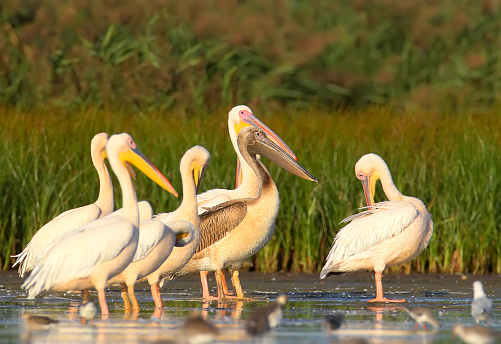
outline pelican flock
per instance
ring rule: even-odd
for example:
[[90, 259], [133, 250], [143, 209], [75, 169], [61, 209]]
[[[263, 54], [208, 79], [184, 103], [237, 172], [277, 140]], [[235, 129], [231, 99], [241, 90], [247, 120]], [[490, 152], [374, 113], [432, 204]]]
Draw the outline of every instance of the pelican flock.
[[[308, 180], [318, 182], [316, 178], [303, 168], [299, 163], [280, 147], [268, 138], [264, 130], [255, 126], [242, 128], [238, 135], [237, 145], [243, 159], [252, 169], [256, 175], [259, 183], [260, 195], [255, 198], [234, 199], [220, 204], [214, 207], [200, 215], [201, 237], [197, 251], [190, 261], [176, 275], [180, 275], [192, 272], [205, 271], [216, 271], [216, 280], [218, 291], [218, 298], [224, 298], [224, 292], [222, 278], [222, 269], [231, 266], [233, 267], [256, 253], [270, 241], [275, 229], [275, 221], [279, 208], [279, 196], [277, 188], [265, 166], [258, 160], [257, 155], [265, 156], [289, 172]], [[238, 299], [244, 297], [243, 291], [238, 278], [238, 273], [233, 273], [232, 279]], [[209, 299], [208, 286], [202, 281], [204, 299]]]
[[[387, 165], [381, 157], [372, 153], [362, 156], [355, 166], [355, 175], [362, 182], [368, 209], [360, 213], [350, 216], [341, 222], [351, 222], [340, 230], [336, 236], [332, 247], [320, 275], [321, 280], [331, 274], [371, 269], [375, 271], [376, 295], [370, 302], [405, 302], [405, 299], [396, 300], [388, 299], [383, 296], [382, 279], [382, 274], [385, 268], [402, 264], [415, 258], [427, 247], [433, 232], [433, 224], [431, 216], [423, 202], [417, 198], [404, 195], [396, 188]], [[382, 188], [389, 201], [374, 204], [374, 193], [377, 180], [381, 181]]]
[[118, 179], [122, 190], [123, 212], [119, 215], [104, 217], [94, 221], [58, 237], [46, 246], [42, 255], [36, 262], [32, 272], [21, 287], [27, 289], [29, 298], [33, 298], [41, 292], [51, 290], [55, 291], [82, 290], [93, 288], [97, 289], [102, 316], [107, 316], [109, 312], [105, 298], [104, 289], [108, 280], [123, 271], [133, 260], [139, 242], [139, 212], [135, 190], [125, 162], [132, 163], [151, 179], [177, 197], [177, 193], [170, 183], [148, 159], [143, 155], [130, 135], [125, 133], [118, 135], [113, 135], [108, 141], [105, 148], [111, 167]]
[[[99, 178], [99, 195], [95, 203], [64, 212], [39, 229], [12, 266], [19, 266], [19, 276], [26, 277], [22, 286], [31, 298], [48, 291], [96, 290], [103, 320], [110, 314], [104, 293], [107, 286], [120, 286], [126, 311], [140, 311], [140, 306], [135, 294], [135, 284], [148, 281], [155, 306], [155, 313], [164, 306], [160, 290], [166, 281], [190, 273], [200, 273], [203, 300], [232, 298], [245, 299], [238, 271], [243, 261], [253, 256], [269, 243], [275, 231], [275, 223], [280, 207], [279, 191], [260, 156], [265, 157], [287, 171], [301, 178], [318, 183], [317, 179], [298, 163], [296, 155], [283, 140], [255, 116], [249, 107], [240, 104], [228, 112], [228, 133], [238, 160], [235, 189], [213, 188], [198, 195], [200, 184], [211, 158], [210, 152], [199, 144], [187, 150], [181, 158], [179, 167], [182, 183], [183, 198], [179, 208], [155, 214], [148, 201], [138, 202], [133, 181], [135, 173], [131, 166], [135, 166], [160, 186], [177, 197], [177, 193], [162, 173], [141, 153], [132, 137], [126, 133], [111, 135], [99, 133], [91, 140], [91, 159]], [[366, 204], [362, 211], [343, 220], [346, 225], [337, 233], [320, 275], [321, 279], [331, 275], [362, 270], [375, 270], [376, 297], [368, 302], [406, 302], [401, 299], [388, 299], [383, 295], [382, 276], [386, 268], [399, 265], [416, 258], [427, 246], [433, 234], [433, 220], [425, 204], [417, 198], [403, 195], [394, 184], [389, 168], [380, 156], [371, 153], [361, 156], [355, 166], [355, 175], [362, 183]], [[492, 301], [485, 295], [481, 282], [475, 281], [471, 313], [477, 323], [488, 320], [493, 311]], [[419, 324], [428, 322], [437, 329], [440, 325], [429, 308], [423, 307], [403, 308]], [[106, 157], [120, 184], [123, 208], [114, 211], [113, 185], [105, 161]], [[80, 308], [82, 321], [93, 319], [97, 309], [91, 301], [85, 301]], [[207, 277], [208, 271], [216, 273], [217, 297], [210, 296]], [[378, 179], [388, 200], [375, 203], [374, 196]], [[229, 293], [224, 276], [225, 269], [230, 269], [235, 295]], [[277, 320], [287, 297], [265, 308], [278, 312]], [[276, 318], [262, 315], [267, 322], [261, 332], [276, 325]], [[454, 331], [461, 336], [473, 332], [468, 327], [457, 326]]]

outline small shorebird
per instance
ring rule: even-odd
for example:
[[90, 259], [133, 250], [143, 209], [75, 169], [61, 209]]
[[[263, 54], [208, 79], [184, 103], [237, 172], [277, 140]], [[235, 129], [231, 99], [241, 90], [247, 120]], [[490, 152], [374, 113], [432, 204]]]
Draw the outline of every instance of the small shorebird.
[[475, 318], [477, 325], [481, 321], [487, 321], [492, 313], [492, 301], [486, 295], [483, 288], [482, 282], [476, 280], [473, 284], [473, 293], [474, 299], [471, 305], [471, 315]]
[[335, 330], [339, 329], [343, 321], [344, 317], [343, 315], [339, 313], [334, 313], [336, 314], [331, 314], [326, 316], [326, 324], [328, 327], [328, 329], [332, 331]]
[[58, 322], [58, 321], [45, 316], [39, 316], [33, 315], [27, 312], [23, 312], [22, 317], [24, 320], [27, 326], [30, 330], [43, 330], [48, 329], [51, 325], [59, 323]]
[[416, 322], [416, 328], [418, 328], [421, 323], [424, 330], [427, 322], [435, 328], [439, 328], [440, 327], [440, 323], [438, 322], [434, 316], [433, 312], [429, 309], [424, 307], [420, 307], [410, 308], [405, 307], [403, 308]]
[[81, 317], [81, 324], [83, 325], [88, 321], [90, 321], [90, 325], [94, 324], [93, 323], [93, 320], [95, 317], [97, 313], [97, 307], [93, 301], [91, 300], [86, 301], [88, 302], [81, 303], [83, 304], [79, 306], [79, 314]]
[[462, 341], [466, 343], [477, 344], [487, 344], [492, 343], [501, 337], [501, 332], [492, 330], [488, 328], [480, 326], [468, 327], [461, 324], [456, 324], [453, 329], [452, 333], [454, 337], [458, 336]]
[[196, 312], [191, 314], [183, 325], [180, 329], [181, 343], [188, 343], [192, 344], [197, 343], [205, 343], [212, 342], [216, 336], [220, 334], [220, 330], [208, 321], [203, 319], [199, 313]]
[[245, 328], [246, 332], [250, 335], [259, 335], [264, 333], [277, 326], [280, 322], [282, 318], [282, 309], [286, 304], [288, 300], [287, 295], [279, 295], [277, 299], [273, 302], [259, 308], [252, 313], [250, 315], [246, 320], [245, 324]]

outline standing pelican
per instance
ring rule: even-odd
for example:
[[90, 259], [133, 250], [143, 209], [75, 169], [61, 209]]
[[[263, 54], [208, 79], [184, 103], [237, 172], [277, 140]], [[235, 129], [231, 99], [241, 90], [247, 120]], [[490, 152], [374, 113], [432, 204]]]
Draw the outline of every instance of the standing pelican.
[[102, 314], [105, 319], [109, 313], [104, 292], [107, 280], [124, 270], [133, 259], [138, 244], [139, 234], [139, 214], [136, 195], [132, 181], [125, 163], [129, 162], [135, 165], [150, 178], [165, 189], [177, 197], [177, 193], [169, 182], [147, 158], [142, 154], [129, 134], [124, 133], [110, 137], [106, 146], [107, 155], [111, 166], [119, 181], [123, 195], [123, 211], [120, 215], [104, 217], [63, 235], [59, 237], [47, 246], [44, 253], [36, 263], [31, 275], [26, 279], [22, 287], [29, 291], [29, 298], [33, 298], [41, 292], [45, 290], [63, 291], [88, 289], [93, 287], [97, 290]]
[[175, 211], [168, 213], [162, 213], [155, 216], [155, 220], [159, 220], [168, 225], [173, 221], [185, 220], [192, 224], [194, 230], [190, 234], [190, 236], [185, 238], [189, 243], [183, 247], [175, 247], [170, 255], [161, 265], [158, 269], [141, 280], [147, 280], [151, 287], [155, 302], [157, 308], [163, 308], [163, 303], [160, 294], [160, 283], [167, 279], [171, 279], [177, 271], [185, 266], [195, 253], [199, 243], [200, 237], [200, 221], [197, 209], [197, 191], [204, 173], [210, 161], [210, 154], [203, 146], [194, 146], [187, 151], [183, 156], [180, 163], [180, 169], [182, 181], [183, 195], [183, 199], [181, 204]]
[[[232, 108], [228, 114], [228, 129], [230, 138], [234, 149], [237, 155], [236, 188], [232, 190], [220, 189], [215, 189], [209, 190], [197, 196], [199, 211], [200, 215], [209, 208], [233, 199], [248, 198], [257, 198], [260, 194], [259, 180], [251, 167], [243, 158], [237, 143], [237, 137], [242, 128], [253, 126], [260, 127], [273, 142], [279, 146], [295, 160], [297, 159], [294, 153], [281, 138], [255, 116], [250, 108], [244, 105], [240, 105]], [[207, 278], [207, 271], [200, 271], [203, 286], [208, 285]], [[225, 294], [229, 295], [223, 269], [222, 281]], [[234, 272], [242, 265], [240, 261], [232, 268]], [[232, 275], [232, 279], [238, 278]]]
[[15, 256], [17, 259], [13, 266], [19, 265], [19, 275], [22, 277], [28, 272], [32, 270], [36, 261], [41, 255], [46, 245], [62, 234], [69, 232], [97, 219], [101, 218], [111, 213], [114, 207], [113, 202], [113, 189], [111, 179], [107, 167], [103, 160], [105, 150], [105, 146], [108, 140], [108, 134], [104, 133], [100, 133], [95, 135], [91, 142], [91, 156], [93, 164], [98, 173], [100, 186], [98, 199], [92, 204], [69, 210], [62, 213], [39, 229], [26, 247], [20, 254]]
[[[382, 278], [382, 273], [387, 266], [395, 266], [411, 260], [419, 255], [427, 247], [433, 232], [433, 224], [431, 216], [423, 202], [419, 199], [401, 194], [394, 184], [389, 170], [383, 159], [377, 155], [372, 153], [363, 156], [355, 165], [355, 174], [362, 182], [367, 203], [368, 210], [347, 218], [341, 222], [352, 221], [339, 231], [319, 277], [322, 279], [329, 275], [361, 270], [374, 269], [376, 285], [376, 298], [368, 301], [405, 302], [405, 300], [391, 300], [383, 297]], [[375, 185], [379, 178], [384, 191], [389, 201], [374, 204], [374, 197]]]
[[[255, 254], [267, 244], [273, 235], [276, 217], [279, 209], [279, 196], [278, 191], [269, 173], [262, 163], [257, 158], [258, 154], [267, 157], [289, 172], [305, 179], [317, 182], [317, 179], [296, 162], [291, 156], [268, 138], [264, 130], [254, 126], [243, 128], [238, 135], [238, 146], [243, 158], [252, 168], [258, 179], [261, 192], [258, 198], [237, 199], [226, 202], [214, 207], [200, 215], [201, 227], [201, 237], [197, 252], [184, 268], [177, 275], [198, 271], [217, 271], [216, 276], [219, 298], [224, 298], [224, 292], [222, 284], [222, 274], [221, 270], [229, 266], [233, 266]], [[238, 277], [238, 271], [235, 270], [232, 278], [238, 298], [243, 298], [243, 292]], [[203, 299], [209, 299], [208, 286], [203, 284]]]
[[[61, 235], [71, 231], [95, 220], [103, 217], [113, 212], [114, 207], [113, 190], [112, 181], [104, 160], [106, 156], [105, 147], [108, 140], [108, 134], [104, 133], [99, 133], [94, 136], [91, 142], [91, 156], [92, 162], [98, 174], [100, 186], [98, 199], [92, 204], [69, 210], [62, 213], [39, 229], [30, 242], [20, 254], [15, 256], [17, 259], [13, 266], [19, 265], [19, 274], [22, 278], [28, 272], [32, 270], [36, 261], [42, 254], [46, 245]], [[145, 201], [138, 202], [140, 219], [152, 217], [152, 209], [150, 204]], [[132, 176], [135, 177], [134, 171], [127, 165], [126, 165]], [[121, 212], [121, 209], [116, 212]]]

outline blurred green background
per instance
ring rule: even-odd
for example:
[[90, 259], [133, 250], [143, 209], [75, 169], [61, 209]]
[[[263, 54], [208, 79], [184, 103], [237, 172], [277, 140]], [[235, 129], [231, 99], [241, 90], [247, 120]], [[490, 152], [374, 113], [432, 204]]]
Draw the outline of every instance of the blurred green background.
[[[375, 152], [387, 161], [397, 186], [404, 193], [424, 200], [434, 218], [435, 232], [428, 248], [416, 259], [392, 271], [501, 273], [501, 159], [500, 155], [501, 17], [498, 1], [420, 1], [358, 0], [350, 1], [304, 0], [208, 1], [44, 0], [0, 1], [0, 164], [0, 265], [5, 269], [12, 265], [8, 255], [19, 253], [39, 227], [61, 212], [96, 200], [98, 182], [90, 161], [89, 145], [93, 135], [104, 130], [110, 134], [127, 131], [134, 137], [143, 151], [166, 175], [180, 192], [179, 159], [189, 147], [201, 143], [212, 153], [212, 162], [200, 190], [234, 186], [235, 156], [227, 135], [227, 113], [234, 105], [245, 104], [289, 144], [303, 165], [321, 181], [316, 185], [297, 178], [266, 161], [280, 191], [281, 205], [276, 232], [270, 244], [252, 259], [254, 269], [262, 271], [319, 271], [343, 218], [356, 212], [363, 201], [363, 191], [353, 172], [355, 162], [365, 153]], [[180, 203], [141, 176], [136, 183], [139, 198], [149, 200], [158, 212], [173, 210]], [[379, 187], [376, 201], [386, 199]]]

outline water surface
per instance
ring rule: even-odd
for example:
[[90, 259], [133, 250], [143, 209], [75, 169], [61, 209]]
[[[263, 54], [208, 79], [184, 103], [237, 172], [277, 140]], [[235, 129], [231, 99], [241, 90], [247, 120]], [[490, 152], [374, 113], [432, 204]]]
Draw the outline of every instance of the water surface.
[[[197, 275], [189, 275], [169, 282], [161, 290], [165, 308], [160, 314], [154, 312], [154, 305], [147, 283], [137, 284], [136, 295], [142, 309], [139, 314], [124, 313], [119, 288], [110, 288], [106, 294], [111, 315], [107, 321], [96, 318], [93, 325], [82, 325], [74, 312], [82, 296], [72, 293], [43, 293], [33, 300], [28, 300], [25, 293], [20, 287], [22, 281], [14, 271], [0, 273], [0, 343], [17, 343], [21, 342], [42, 343], [166, 343], [173, 342], [180, 337], [179, 329], [188, 315], [194, 311], [199, 311], [221, 329], [221, 335], [215, 340], [219, 343], [315, 343], [357, 342], [362, 339], [370, 343], [447, 343], [460, 341], [451, 335], [452, 327], [458, 322], [468, 325], [475, 325], [470, 313], [470, 304], [472, 300], [472, 282], [477, 279], [483, 282], [486, 293], [494, 302], [494, 313], [489, 324], [483, 324], [497, 330], [501, 330], [499, 310], [501, 303], [501, 275], [482, 276], [425, 274], [413, 275], [384, 274], [383, 284], [386, 298], [406, 298], [408, 307], [424, 306], [432, 309], [441, 324], [440, 330], [434, 330], [429, 326], [425, 329], [416, 329], [415, 322], [402, 310], [402, 304], [371, 304], [366, 301], [376, 296], [373, 273], [355, 273], [329, 277], [320, 281], [317, 274], [273, 274], [241, 273], [241, 281], [249, 301], [237, 301], [202, 303], [200, 282]], [[250, 339], [243, 329], [243, 320], [251, 312], [283, 293], [289, 296], [281, 324], [264, 336]], [[21, 317], [23, 311], [56, 319], [59, 323], [47, 330], [30, 330]], [[339, 330], [329, 332], [325, 325], [325, 317], [333, 313], [343, 313], [345, 321]], [[215, 290], [215, 283], [212, 278], [209, 283]], [[90, 293], [97, 301], [97, 292]]]

